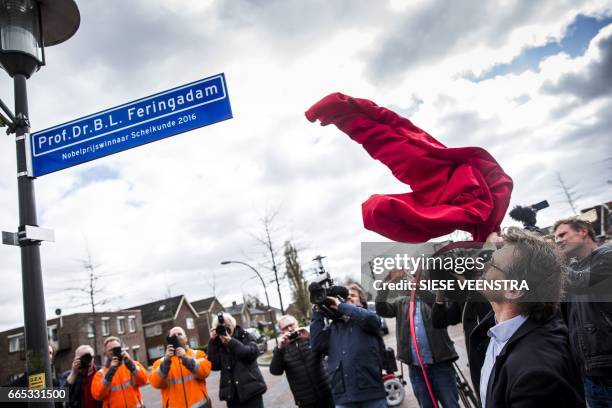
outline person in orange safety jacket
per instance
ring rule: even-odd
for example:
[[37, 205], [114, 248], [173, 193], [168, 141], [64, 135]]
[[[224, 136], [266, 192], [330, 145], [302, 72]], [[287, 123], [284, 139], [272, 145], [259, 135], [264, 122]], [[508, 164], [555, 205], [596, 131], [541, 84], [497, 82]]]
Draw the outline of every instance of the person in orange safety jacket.
[[210, 407], [205, 378], [211, 373], [211, 363], [203, 351], [195, 350], [188, 347], [188, 339], [182, 327], [173, 327], [169, 333], [165, 356], [154, 363], [149, 380], [152, 386], [161, 390], [162, 402], [163, 407], [175, 408], [182, 407], [189, 408]]
[[106, 365], [99, 370], [95, 375], [91, 387], [91, 391], [93, 398], [102, 402], [104, 408], [113, 408], [117, 407], [132, 408], [137, 408], [144, 407], [140, 387], [147, 384], [147, 370], [137, 361], [132, 360], [126, 351], [121, 351], [121, 343], [119, 338], [115, 337], [109, 337], [104, 341], [105, 353], [107, 358]]

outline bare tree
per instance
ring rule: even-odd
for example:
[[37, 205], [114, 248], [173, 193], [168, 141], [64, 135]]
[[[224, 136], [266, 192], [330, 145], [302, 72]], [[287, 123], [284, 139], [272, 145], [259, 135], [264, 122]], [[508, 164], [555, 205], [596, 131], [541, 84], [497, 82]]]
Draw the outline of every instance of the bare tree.
[[217, 284], [216, 271], [213, 270], [210, 278], [205, 272], [204, 277], [206, 283], [210, 289], [214, 298], [218, 298], [217, 293], [218, 295], [217, 288]]
[[556, 175], [558, 186], [562, 191], [565, 196], [567, 202], [572, 209], [573, 213], [576, 214], [578, 213], [575, 202], [579, 197], [576, 192], [575, 186], [568, 186], [559, 172], [557, 172]]
[[122, 296], [107, 297], [105, 287], [101, 286], [100, 280], [114, 274], [108, 273], [100, 273], [100, 264], [94, 264], [89, 248], [86, 248], [86, 256], [79, 261], [86, 273], [86, 278], [82, 279], [83, 285], [81, 286], [68, 287], [63, 290], [73, 294], [68, 296], [70, 301], [79, 301], [83, 302], [72, 307], [80, 307], [87, 306], [90, 310], [90, 319], [87, 324], [92, 328], [93, 334], [93, 346], [96, 356], [98, 355], [97, 351], [98, 337], [97, 328], [95, 322], [96, 311], [102, 306], [109, 304], [112, 301]]
[[263, 232], [261, 236], [250, 234], [257, 242], [263, 246], [265, 250], [264, 255], [268, 263], [265, 267], [273, 272], [280, 303], [281, 313], [285, 313], [280, 286], [278, 271], [279, 262], [278, 259], [281, 258], [280, 253], [280, 249], [275, 246], [273, 242], [273, 236], [277, 231], [274, 225], [274, 220], [278, 212], [274, 211], [265, 215], [261, 220], [263, 228]]
[[292, 292], [293, 301], [303, 317], [308, 319], [312, 306], [309, 297], [308, 284], [304, 276], [304, 273], [298, 259], [298, 250], [292, 245], [290, 241], [285, 241], [285, 262], [286, 272]]

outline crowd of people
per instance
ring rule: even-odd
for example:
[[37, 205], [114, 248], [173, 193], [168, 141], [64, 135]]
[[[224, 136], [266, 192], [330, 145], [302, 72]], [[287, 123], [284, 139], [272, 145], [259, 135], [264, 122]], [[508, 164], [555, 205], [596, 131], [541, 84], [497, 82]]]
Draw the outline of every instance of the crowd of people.
[[[326, 305], [336, 314], [331, 318], [315, 304], [309, 327], [301, 327], [295, 317], [286, 314], [279, 319], [280, 336], [269, 366], [271, 375], [285, 375], [297, 407], [380, 408], [388, 406], [383, 381], [383, 344], [380, 317], [396, 318], [397, 359], [407, 365], [412, 389], [420, 407], [460, 407], [454, 363], [459, 357], [447, 330], [449, 325], [462, 323], [475, 397], [482, 408], [517, 407], [612, 407], [612, 306], [610, 289], [612, 277], [612, 244], [597, 244], [591, 225], [576, 217], [554, 223], [552, 241], [532, 232], [510, 227], [503, 235], [492, 234], [487, 241], [495, 247], [479, 279], [491, 281], [518, 279], [528, 282], [529, 290], [503, 289], [474, 293], [461, 300], [449, 300], [444, 293], [416, 292], [390, 298], [390, 293], [381, 290], [375, 299], [375, 312], [367, 308], [367, 293], [357, 284], [348, 286], [346, 298], [328, 296]], [[61, 376], [59, 384], [69, 388], [69, 407], [144, 407], [140, 387], [149, 384], [160, 391], [162, 407], [211, 407], [206, 381], [211, 371], [219, 371], [219, 399], [229, 407], [264, 407], [263, 396], [267, 387], [257, 361], [259, 353], [254, 339], [226, 312], [215, 318], [206, 352], [192, 349], [182, 327], [170, 329], [165, 355], [154, 363], [150, 372], [122, 349], [120, 339], [111, 336], [104, 340], [105, 361], [102, 366], [95, 365], [93, 347], [84, 344], [76, 349], [72, 368]], [[404, 271], [393, 271], [385, 278], [389, 281], [405, 278]]]

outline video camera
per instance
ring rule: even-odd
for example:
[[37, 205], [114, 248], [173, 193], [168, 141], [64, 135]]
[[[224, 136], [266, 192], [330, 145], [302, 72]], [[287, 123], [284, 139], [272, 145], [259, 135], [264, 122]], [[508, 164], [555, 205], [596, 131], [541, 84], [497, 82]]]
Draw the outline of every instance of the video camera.
[[319, 255], [312, 260], [318, 262], [317, 274], [324, 277], [321, 280], [310, 283], [308, 289], [310, 293], [310, 302], [316, 306], [321, 311], [324, 316], [333, 320], [338, 318], [342, 315], [338, 311], [331, 308], [332, 301], [327, 297], [334, 297], [344, 303], [348, 297], [348, 289], [342, 286], [334, 285], [330, 275], [325, 269], [322, 262], [323, 257]]
[[509, 214], [511, 218], [522, 223], [524, 228], [529, 231], [536, 232], [540, 232], [540, 229], [536, 225], [536, 218], [537, 212], [550, 206], [547, 200], [545, 200], [540, 202], [526, 207], [520, 206], [515, 206]]

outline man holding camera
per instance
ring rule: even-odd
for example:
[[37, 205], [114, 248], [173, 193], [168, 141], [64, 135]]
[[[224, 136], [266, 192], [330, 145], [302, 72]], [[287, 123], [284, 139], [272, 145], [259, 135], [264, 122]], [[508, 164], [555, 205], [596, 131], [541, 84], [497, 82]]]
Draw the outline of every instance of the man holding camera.
[[327, 326], [319, 306], [315, 306], [310, 324], [311, 336], [311, 345], [314, 352], [328, 354], [328, 369], [334, 402], [337, 408], [386, 408], [386, 392], [383, 385], [382, 374], [382, 352], [384, 347], [381, 335], [381, 322], [379, 316], [367, 309], [367, 299], [363, 290], [357, 284], [349, 285], [347, 299], [342, 301], [336, 297], [328, 297], [326, 305], [333, 310], [338, 312], [340, 316], [336, 318]]
[[269, 367], [272, 375], [281, 375], [286, 372], [288, 381], [297, 406], [301, 408], [333, 408], [334, 404], [331, 394], [330, 384], [326, 373], [322, 355], [313, 351], [310, 346], [310, 336], [307, 328], [298, 328], [298, 323], [294, 316], [284, 315], [278, 320], [281, 332], [280, 342], [273, 352], [273, 357]]
[[147, 384], [147, 373], [144, 367], [137, 361], [132, 360], [126, 351], [122, 351], [120, 339], [112, 336], [105, 339], [104, 344], [106, 359], [105, 366], [98, 370], [94, 377], [91, 388], [92, 395], [97, 401], [102, 401], [103, 407], [114, 407], [119, 406], [128, 408], [143, 407], [142, 396], [139, 387]]
[[101, 402], [94, 399], [92, 395], [91, 388], [94, 377], [99, 368], [95, 364], [93, 360], [94, 352], [93, 348], [89, 345], [81, 345], [75, 351], [75, 356], [72, 365], [71, 370], [65, 372], [62, 376], [60, 383], [62, 387], [68, 387], [69, 391], [69, 400], [66, 407], [73, 408], [99, 408], [102, 406]]
[[214, 371], [221, 371], [219, 391], [219, 399], [226, 402], [228, 408], [264, 408], [262, 395], [266, 392], [267, 388], [257, 363], [258, 351], [257, 345], [251, 336], [237, 324], [235, 320], [229, 313], [221, 313], [215, 317], [208, 347], [208, 355]]
[[[571, 356], [567, 328], [558, 313], [558, 303], [561, 293], [564, 277], [561, 260], [555, 249], [540, 238], [528, 232], [511, 227], [503, 236], [504, 246], [495, 251], [483, 271], [483, 294], [492, 306], [492, 311], [485, 316], [473, 330], [470, 336], [468, 353], [473, 385], [478, 387], [482, 408], [513, 407], [584, 407], [583, 394], [578, 370]], [[505, 287], [503, 282], [525, 282], [528, 289], [509, 286]]]
[[209, 398], [206, 386], [206, 380], [211, 370], [211, 364], [206, 355], [203, 351], [191, 349], [188, 345], [188, 339], [183, 329], [177, 326], [171, 329], [168, 334], [166, 351], [165, 356], [154, 363], [149, 380], [153, 387], [161, 390], [162, 407], [183, 407], [196, 408], [209, 406]]
[[612, 406], [612, 342], [609, 337], [612, 332], [612, 272], [612, 244], [605, 244], [598, 247], [595, 241], [595, 234], [589, 222], [574, 217], [555, 222], [553, 228], [555, 240], [569, 262], [567, 285], [566, 319], [573, 353], [582, 369], [586, 399], [590, 407]]

